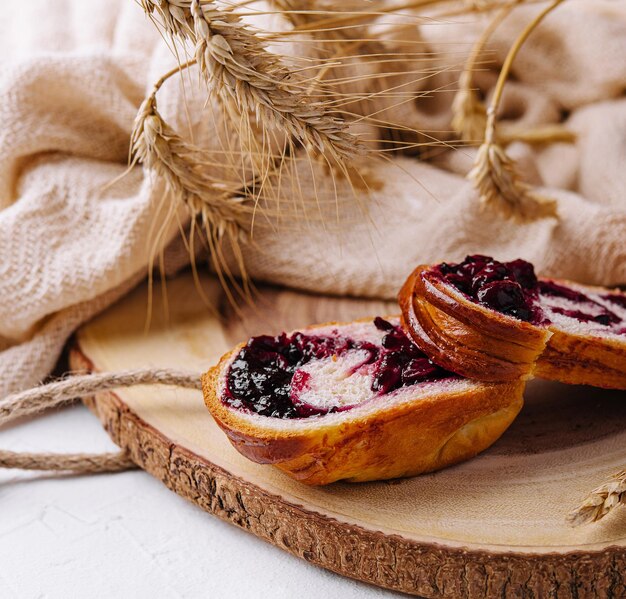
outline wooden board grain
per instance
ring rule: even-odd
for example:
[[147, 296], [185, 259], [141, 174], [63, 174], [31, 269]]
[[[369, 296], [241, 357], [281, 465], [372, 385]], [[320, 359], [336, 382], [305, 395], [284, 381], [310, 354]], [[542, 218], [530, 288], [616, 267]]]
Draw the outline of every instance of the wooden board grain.
[[[626, 393], [535, 382], [527, 390], [525, 407], [515, 423], [493, 447], [474, 460], [440, 472], [400, 481], [359, 484], [336, 483], [320, 489], [298, 484], [270, 466], [252, 464], [233, 449], [206, 410], [199, 392], [159, 387], [140, 387], [96, 396], [88, 402], [116, 443], [129, 449], [136, 462], [175, 491], [209, 511], [313, 563], [363, 581], [425, 597], [626, 597], [626, 509], [620, 509], [597, 525], [573, 529], [566, 525], [564, 515], [607, 475], [626, 464]], [[220, 311], [219, 318], [207, 308], [189, 273], [167, 283], [168, 310], [164, 310], [162, 293], [156, 288], [150, 326], [146, 331], [147, 288], [141, 287], [79, 331], [72, 361], [74, 367], [110, 371], [150, 365], [206, 370], [231, 346], [252, 334], [280, 332], [315, 322], [341, 320], [396, 311], [393, 303], [315, 296], [272, 288], [263, 289], [255, 308], [247, 307], [240, 316], [228, 308], [218, 284], [208, 277], [202, 279], [204, 293]]]

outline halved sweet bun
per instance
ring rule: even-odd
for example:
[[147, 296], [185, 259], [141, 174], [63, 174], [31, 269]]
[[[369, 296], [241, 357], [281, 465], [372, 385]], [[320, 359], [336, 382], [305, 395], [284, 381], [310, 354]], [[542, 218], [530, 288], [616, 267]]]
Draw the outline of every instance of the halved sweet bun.
[[258, 463], [273, 464], [294, 478], [308, 484], [319, 485], [343, 479], [357, 482], [408, 476], [438, 469], [472, 457], [489, 446], [506, 430], [521, 408], [524, 383], [485, 384], [468, 380], [436, 366], [412, 343], [399, 326], [399, 317], [322, 325], [275, 337], [256, 337], [226, 353], [217, 366], [203, 376], [203, 391], [206, 405], [233, 445], [241, 454]]
[[399, 295], [403, 324], [415, 343], [437, 364], [468, 377], [491, 382], [511, 381], [535, 376], [563, 382], [611, 388], [626, 389], [626, 295], [617, 290], [587, 286], [571, 282], [536, 278], [532, 264], [521, 260], [503, 263], [486, 256], [469, 256], [460, 264], [421, 265], [409, 276]]

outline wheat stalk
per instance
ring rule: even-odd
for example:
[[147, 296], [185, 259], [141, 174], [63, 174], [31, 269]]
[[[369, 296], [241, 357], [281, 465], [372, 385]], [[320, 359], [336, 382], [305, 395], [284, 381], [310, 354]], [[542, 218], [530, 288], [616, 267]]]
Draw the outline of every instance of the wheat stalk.
[[453, 115], [452, 124], [453, 129], [458, 133], [463, 141], [474, 142], [482, 141], [487, 123], [487, 109], [483, 102], [479, 99], [476, 91], [473, 87], [473, 79], [472, 75], [475, 69], [478, 58], [482, 52], [486, 43], [497, 28], [516, 5], [512, 4], [499, 10], [483, 31], [474, 45], [467, 60], [459, 81], [459, 89], [454, 99], [452, 106]]
[[[237, 125], [252, 130], [252, 117], [261, 129], [274, 128], [286, 133], [310, 152], [322, 154], [337, 161], [349, 161], [365, 151], [355, 136], [348, 132], [348, 124], [334, 111], [328, 109], [323, 103], [308, 96], [302, 79], [288, 67], [282, 57], [268, 51], [263, 41], [231, 10], [222, 9], [215, 2], [207, 0], [142, 0], [142, 6], [149, 15], [158, 14], [163, 28], [170, 35], [195, 44], [194, 52], [201, 72], [212, 90], [224, 105], [228, 114], [234, 115]], [[241, 139], [248, 138], [245, 131]]]
[[592, 491], [579, 507], [568, 514], [567, 520], [570, 525], [575, 526], [595, 522], [603, 518], [620, 505], [626, 504], [626, 470], [622, 470], [612, 476], [609, 480]]
[[552, 216], [557, 217], [557, 204], [554, 199], [545, 197], [533, 192], [529, 186], [522, 182], [515, 169], [515, 164], [496, 140], [496, 115], [506, 79], [510, 71], [513, 62], [524, 42], [545, 16], [558, 6], [564, 0], [554, 0], [551, 4], [539, 13], [525, 28], [516, 40], [507, 55], [501, 70], [487, 114], [487, 121], [485, 133], [485, 140], [479, 149], [472, 169], [468, 174], [468, 178], [474, 185], [478, 192], [481, 203], [496, 210], [505, 216], [523, 221]]
[[540, 145], [558, 142], [567, 143], [571, 143], [575, 142], [577, 138], [576, 133], [568, 129], [561, 124], [546, 124], [539, 125], [531, 129], [524, 129], [514, 125], [504, 128], [498, 132], [498, 138], [500, 142], [505, 145], [515, 141], [520, 141], [530, 145]]
[[[453, 117], [451, 123], [453, 128], [459, 135], [462, 141], [473, 143], [484, 141], [485, 130], [487, 125], [487, 110], [485, 105], [479, 98], [473, 84], [473, 73], [477, 65], [478, 59], [489, 39], [502, 22], [512, 11], [518, 5], [525, 0], [518, 0], [501, 9], [489, 23], [483, 31], [474, 45], [459, 79], [459, 87], [452, 104]], [[556, 142], [573, 142], [576, 138], [575, 134], [561, 125], [551, 124], [531, 129], [517, 129], [513, 127], [498, 132], [498, 140], [505, 146], [514, 141], [520, 141], [531, 144], [542, 144]]]

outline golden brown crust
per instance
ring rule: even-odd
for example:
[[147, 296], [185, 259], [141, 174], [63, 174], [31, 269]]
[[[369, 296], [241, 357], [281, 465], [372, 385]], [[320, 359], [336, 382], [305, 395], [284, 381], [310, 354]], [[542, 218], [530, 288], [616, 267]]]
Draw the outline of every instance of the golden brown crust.
[[476, 384], [464, 391], [443, 392], [427, 397], [384, 406], [379, 410], [360, 415], [354, 410], [343, 413], [341, 418], [316, 418], [285, 422], [266, 417], [248, 418], [244, 413], [226, 406], [220, 399], [220, 383], [234, 354], [240, 350], [240, 345], [224, 356], [217, 365], [203, 376], [203, 392], [206, 405], [235, 448], [246, 457], [258, 463], [273, 464], [294, 478], [308, 484], [319, 485], [343, 479], [356, 482], [410, 476], [439, 469], [472, 457], [495, 442], [511, 423], [521, 408], [524, 383], [486, 385]]
[[[565, 333], [553, 326], [545, 328], [511, 318], [472, 302], [440, 279], [428, 273], [430, 266], [420, 265], [408, 278], [399, 294], [403, 325], [416, 344], [437, 363], [450, 370], [474, 379], [493, 382], [513, 381], [533, 376], [575, 384], [586, 384], [600, 387], [626, 389], [626, 343], [610, 339]], [[590, 292], [603, 289], [589, 287]]]
[[568, 334], [561, 331], [554, 330], [547, 347], [540, 357], [536, 365], [535, 372], [537, 377], [573, 384], [581, 384], [610, 389], [626, 389], [626, 343], [617, 344], [614, 340]]

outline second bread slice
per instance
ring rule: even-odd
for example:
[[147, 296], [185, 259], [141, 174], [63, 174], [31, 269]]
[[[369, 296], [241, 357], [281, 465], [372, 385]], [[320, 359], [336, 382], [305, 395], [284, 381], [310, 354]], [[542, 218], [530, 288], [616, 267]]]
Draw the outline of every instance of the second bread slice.
[[485, 256], [469, 256], [460, 264], [421, 265], [409, 276], [399, 295], [403, 324], [415, 343], [438, 365], [468, 377], [489, 382], [499, 382], [538, 377], [574, 384], [584, 384], [607, 388], [626, 389], [626, 295], [617, 290], [587, 286], [571, 282], [537, 278], [531, 264], [522, 260], [502, 263]]

